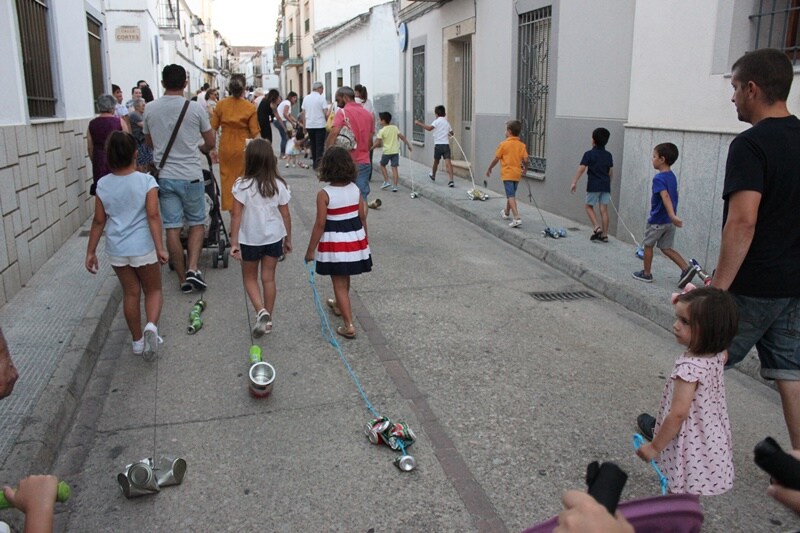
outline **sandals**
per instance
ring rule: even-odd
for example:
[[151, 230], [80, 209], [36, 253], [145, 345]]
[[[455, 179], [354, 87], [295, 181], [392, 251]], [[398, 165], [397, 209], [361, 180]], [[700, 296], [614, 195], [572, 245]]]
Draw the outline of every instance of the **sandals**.
[[331, 298], [330, 298], [326, 300], [326, 304], [331, 310], [335, 316], [341, 316], [341, 311], [337, 305], [336, 304], [335, 300]]
[[353, 324], [350, 324], [349, 328], [352, 328], [352, 331], [344, 326], [339, 326], [335, 329], [337, 334], [348, 339], [356, 339], [356, 332]]
[[601, 240], [602, 240], [602, 228], [598, 226], [594, 229], [592, 234], [590, 237], [590, 241]]

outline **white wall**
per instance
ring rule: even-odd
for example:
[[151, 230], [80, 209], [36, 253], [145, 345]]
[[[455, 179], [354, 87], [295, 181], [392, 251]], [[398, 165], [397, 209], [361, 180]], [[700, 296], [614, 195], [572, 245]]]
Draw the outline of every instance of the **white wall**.
[[[479, 2], [477, 8], [476, 32], [473, 48], [475, 74], [473, 82], [475, 87], [475, 111], [484, 114], [508, 115], [512, 88], [516, 89], [516, 84], [509, 83], [512, 77], [512, 68], [516, 63], [516, 52], [513, 43], [514, 34], [511, 30], [515, 21], [514, 9], [510, 0], [500, 0], [491, 3]], [[498, 60], [498, 51], [505, 51], [502, 60]]]
[[[731, 25], [731, 15], [720, 20], [720, 9], [727, 10], [729, 0], [694, 2], [691, 9], [686, 9], [683, 2], [682, 1], [637, 2], [632, 65], [629, 124], [643, 126], [735, 132], [743, 130], [744, 125], [738, 122], [730, 100], [732, 92], [728, 70], [735, 57], [728, 57], [728, 46], [721, 50], [717, 35], [727, 30], [723, 24]], [[746, 17], [749, 13], [741, 10], [732, 16]], [[670, 21], [664, 24], [653, 24], [659, 20]]]
[[[375, 100], [388, 95], [393, 96], [397, 106], [400, 106], [400, 81], [398, 77], [400, 56], [396, 30], [397, 25], [394, 18], [391, 3], [374, 7], [367, 24], [343, 35], [337, 40], [318, 48], [319, 57], [316, 76], [324, 83], [326, 73], [331, 72], [332, 84], [331, 93], [335, 93], [336, 71], [342, 68], [344, 85], [351, 86], [350, 66], [360, 65], [360, 83], [367, 87], [370, 99]], [[365, 48], [369, 49], [371, 53], [364, 53]], [[376, 108], [376, 112], [384, 110]], [[395, 109], [392, 114], [397, 114]]]
[[311, 22], [315, 31], [336, 26], [360, 14], [365, 13], [373, 6], [385, 3], [387, 0], [315, 0], [314, 5], [314, 13]]
[[556, 83], [557, 91], [555, 115], [565, 117], [626, 120], [628, 113], [628, 101], [635, 4], [634, 0], [618, 0], [608, 3], [589, 0], [572, 0], [559, 2], [559, 24], [556, 32], [558, 55], [550, 58], [551, 66], [557, 61], [558, 67]]
[[[158, 37], [158, 29], [150, 15], [144, 11], [107, 11], [106, 16], [106, 50], [109, 69], [108, 74], [112, 83], [120, 86], [126, 99], [130, 98], [131, 90], [138, 80], [143, 79], [147, 81], [153, 91], [154, 96], [158, 97], [160, 90], [160, 70], [156, 62], [156, 57], [155, 44], [157, 39], [161, 45], [165, 42]], [[140, 31], [140, 42], [117, 42], [115, 36], [116, 28], [120, 26], [138, 26]], [[140, 9], [144, 7], [144, 2], [138, 2]], [[162, 66], [164, 58], [159, 56]]]
[[4, 79], [5, 94], [4, 103], [0, 108], [0, 125], [21, 124], [27, 122], [27, 112], [26, 93], [20, 47], [16, 20], [16, 11], [12, 2], [1, 2], [0, 7], [0, 57], [4, 58], [0, 63], [0, 79]]

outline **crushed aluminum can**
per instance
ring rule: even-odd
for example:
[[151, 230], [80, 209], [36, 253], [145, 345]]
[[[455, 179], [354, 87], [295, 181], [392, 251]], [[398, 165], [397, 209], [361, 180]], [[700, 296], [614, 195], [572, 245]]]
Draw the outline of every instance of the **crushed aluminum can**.
[[392, 425], [391, 421], [386, 417], [378, 417], [380, 418], [373, 419], [365, 425], [365, 434], [372, 444], [382, 444], [388, 436], [384, 434]]
[[416, 466], [416, 462], [413, 456], [406, 454], [398, 457], [392, 462], [396, 467], [402, 471], [407, 472], [414, 470]]
[[137, 462], [127, 465], [124, 472], [118, 474], [117, 479], [123, 493], [128, 499], [139, 496], [156, 493], [160, 490], [158, 483], [153, 471], [153, 461], [151, 457]]

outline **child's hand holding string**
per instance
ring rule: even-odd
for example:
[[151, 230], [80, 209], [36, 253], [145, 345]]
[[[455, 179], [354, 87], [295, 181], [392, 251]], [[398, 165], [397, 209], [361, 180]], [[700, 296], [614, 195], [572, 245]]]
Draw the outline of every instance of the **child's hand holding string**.
[[647, 443], [636, 450], [636, 455], [643, 460], [648, 462], [658, 457], [659, 453], [655, 448], [652, 443]]

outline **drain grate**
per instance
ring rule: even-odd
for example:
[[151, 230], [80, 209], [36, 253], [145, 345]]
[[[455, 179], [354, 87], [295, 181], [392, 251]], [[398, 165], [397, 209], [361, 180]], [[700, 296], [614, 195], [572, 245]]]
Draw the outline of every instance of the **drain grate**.
[[539, 301], [549, 302], [558, 301], [566, 301], [595, 298], [595, 295], [586, 291], [573, 291], [571, 292], [533, 292], [529, 293], [533, 298]]

